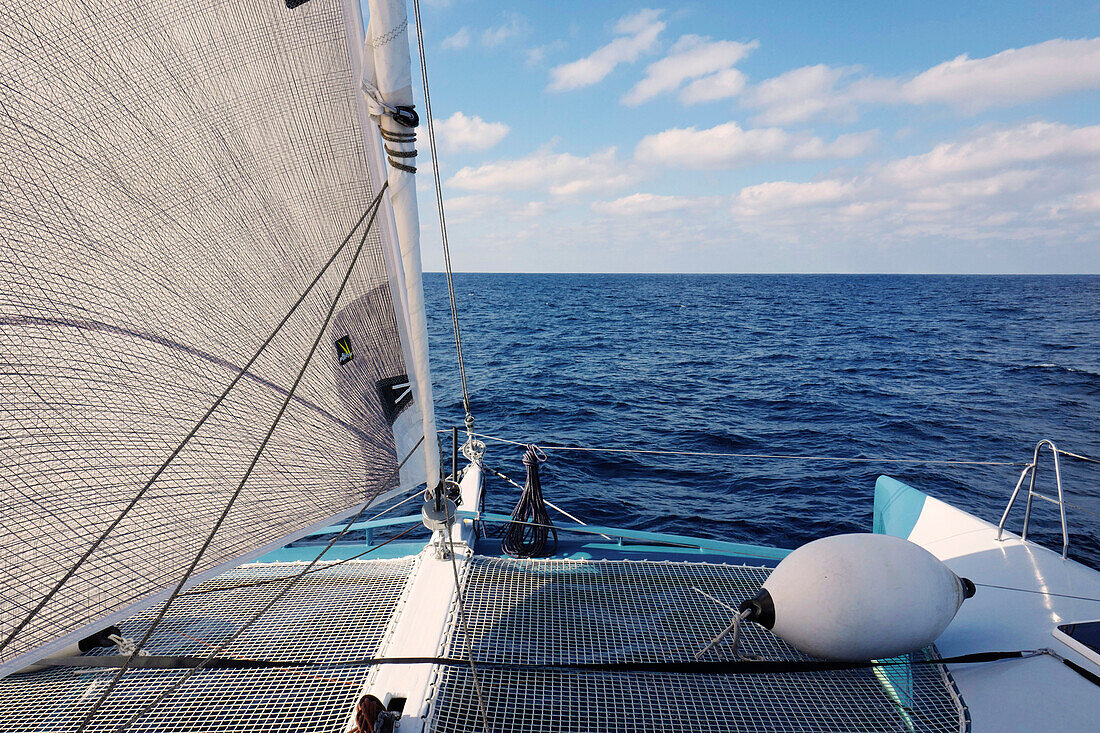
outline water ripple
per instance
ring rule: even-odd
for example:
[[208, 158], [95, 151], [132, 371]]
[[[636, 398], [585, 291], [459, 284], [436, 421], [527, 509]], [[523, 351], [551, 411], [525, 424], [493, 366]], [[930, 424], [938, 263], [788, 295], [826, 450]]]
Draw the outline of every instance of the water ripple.
[[[459, 274], [456, 282], [473, 405], [480, 431], [544, 443], [606, 445], [710, 451], [1024, 461], [1039, 438], [1050, 438], [1067, 450], [1100, 456], [1100, 307], [1100, 276], [909, 276], [511, 275]], [[792, 547], [828, 533], [870, 529], [874, 479], [883, 472], [996, 522], [1018, 475], [1012, 467], [911, 466], [556, 453], [546, 467], [544, 488], [550, 500], [583, 517], [606, 524]], [[426, 292], [439, 425], [462, 424], [444, 277], [427, 275]], [[1100, 469], [1067, 461], [1063, 467], [1066, 490], [1074, 502], [1100, 514]], [[1071, 555], [1100, 568], [1100, 519], [1070, 509]], [[522, 479], [521, 449], [491, 444], [489, 462], [513, 476]], [[489, 485], [490, 508], [509, 512], [515, 494], [499, 481]], [[1056, 537], [1055, 513], [1040, 514], [1040, 537]], [[1045, 486], [1053, 471], [1040, 469], [1039, 482]]]

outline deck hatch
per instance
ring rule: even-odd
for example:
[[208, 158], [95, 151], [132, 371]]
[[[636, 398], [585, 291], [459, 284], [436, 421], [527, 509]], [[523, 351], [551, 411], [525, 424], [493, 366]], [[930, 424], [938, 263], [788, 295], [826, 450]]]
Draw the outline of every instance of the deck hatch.
[[[500, 733], [535, 731], [837, 731], [958, 731], [966, 729], [966, 712], [949, 678], [935, 665], [889, 669], [758, 675], [704, 675], [596, 673], [484, 669], [479, 672], [489, 711], [491, 729]], [[771, 570], [725, 565], [616, 561], [513, 560], [475, 557], [466, 568], [464, 597], [475, 661], [514, 663], [638, 662], [687, 661], [729, 622], [729, 614], [691, 588], [699, 588], [733, 606], [756, 591]], [[438, 671], [429, 729], [436, 733], [448, 733], [481, 728], [469, 669], [449, 668]], [[772, 659], [809, 659], [764, 629], [749, 628], [742, 650]], [[446, 646], [449, 656], [465, 656], [468, 642], [454, 613]], [[723, 646], [707, 655], [706, 660], [729, 659], [728, 647]]]

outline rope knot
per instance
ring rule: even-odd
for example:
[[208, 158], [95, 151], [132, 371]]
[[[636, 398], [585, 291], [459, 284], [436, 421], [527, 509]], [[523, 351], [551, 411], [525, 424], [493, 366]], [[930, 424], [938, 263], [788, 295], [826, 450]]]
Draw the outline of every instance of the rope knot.
[[[522, 460], [523, 464], [529, 468], [538, 464], [546, 461], [547, 457], [544, 451], [535, 444], [528, 444]], [[535, 478], [537, 479], [537, 472]]]

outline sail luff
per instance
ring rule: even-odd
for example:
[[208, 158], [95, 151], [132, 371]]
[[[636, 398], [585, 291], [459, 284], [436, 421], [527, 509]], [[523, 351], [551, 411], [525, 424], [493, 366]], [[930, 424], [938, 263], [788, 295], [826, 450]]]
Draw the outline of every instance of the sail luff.
[[[439, 456], [434, 414], [422, 280], [422, 263], [420, 251], [420, 232], [413, 157], [402, 157], [416, 153], [414, 141], [400, 140], [413, 131], [386, 114], [374, 114], [377, 123], [390, 139], [383, 141], [375, 134], [371, 158], [374, 164], [382, 157], [389, 184], [389, 193], [405, 288], [403, 302], [407, 332], [401, 343], [409, 350], [410, 382], [416, 404], [420, 406], [424, 443], [425, 465], [428, 487], [434, 487], [439, 480]], [[365, 103], [380, 102], [392, 108], [414, 107], [407, 10], [404, 0], [369, 0], [370, 17], [366, 28], [362, 59]], [[371, 99], [372, 93], [381, 99]], [[356, 0], [349, 1], [358, 7]]]

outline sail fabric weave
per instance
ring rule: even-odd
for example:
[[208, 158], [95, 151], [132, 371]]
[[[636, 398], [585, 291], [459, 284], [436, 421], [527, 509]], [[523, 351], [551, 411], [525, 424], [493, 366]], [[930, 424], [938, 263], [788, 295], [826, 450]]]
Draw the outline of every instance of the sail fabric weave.
[[[127, 505], [273, 330], [346, 237], [348, 245], [253, 366], [132, 511], [39, 613], [0, 652], [0, 676], [154, 600], [178, 580], [240, 480], [308, 353], [364, 231], [356, 227], [383, 180], [369, 175], [373, 129], [361, 113], [354, 57], [362, 37], [340, 0], [315, 0], [289, 11], [282, 0], [44, 0], [31, 5], [0, 5], [0, 469], [5, 514], [0, 536], [0, 642], [9, 636]], [[196, 582], [233, 561], [332, 518], [398, 482], [390, 478], [400, 457], [393, 424], [422, 426], [425, 407], [413, 404], [395, 302], [409, 285], [389, 226], [372, 229], [336, 313], [251, 479], [197, 569]]]

